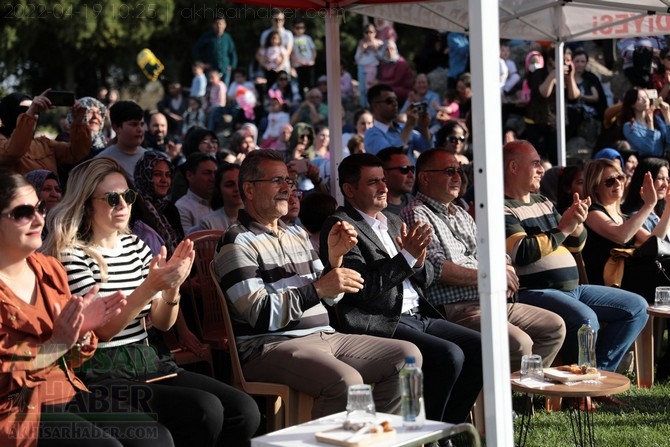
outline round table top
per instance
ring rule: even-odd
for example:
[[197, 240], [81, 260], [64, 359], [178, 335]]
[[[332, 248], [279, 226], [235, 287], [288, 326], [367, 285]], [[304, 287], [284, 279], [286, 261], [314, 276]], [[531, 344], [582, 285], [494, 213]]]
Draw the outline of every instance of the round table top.
[[542, 388], [528, 387], [523, 384], [523, 382], [518, 382], [519, 376], [518, 371], [511, 374], [511, 381], [512, 389], [516, 391], [528, 394], [534, 394], [550, 396], [571, 397], [599, 396], [612, 395], [624, 392], [630, 389], [630, 380], [625, 376], [617, 373], [606, 371], [600, 371], [599, 383], [580, 383], [569, 385], [558, 383], [554, 383]]
[[658, 307], [653, 306], [649, 306], [647, 309], [647, 313], [652, 316], [656, 317], [665, 318], [670, 318], [670, 306]]

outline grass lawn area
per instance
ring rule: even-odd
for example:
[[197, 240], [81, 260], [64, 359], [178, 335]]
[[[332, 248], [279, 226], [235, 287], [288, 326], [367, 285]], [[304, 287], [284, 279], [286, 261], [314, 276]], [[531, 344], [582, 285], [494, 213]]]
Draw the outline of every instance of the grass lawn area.
[[[670, 446], [670, 383], [666, 382], [654, 385], [653, 389], [639, 389], [633, 386], [625, 393], [616, 396], [631, 407], [598, 405], [598, 411], [593, 416], [597, 446], [610, 447], [661, 447]], [[526, 447], [574, 446], [572, 432], [567, 413], [562, 411], [548, 413], [544, 410], [544, 398], [535, 398], [535, 409], [526, 443]], [[515, 393], [513, 403], [514, 410], [519, 413], [523, 407], [522, 395]], [[515, 424], [515, 434], [518, 434], [518, 420]]]

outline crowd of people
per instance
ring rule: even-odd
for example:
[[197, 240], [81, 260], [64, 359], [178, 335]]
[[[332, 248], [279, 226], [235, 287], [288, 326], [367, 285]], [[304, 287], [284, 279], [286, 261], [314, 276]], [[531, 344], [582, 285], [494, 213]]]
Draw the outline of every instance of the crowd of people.
[[[40, 114], [53, 107], [47, 91], [34, 97], [14, 92], [0, 101], [0, 275], [3, 381], [0, 434], [20, 445], [89, 445], [92, 437], [104, 445], [247, 445], [262, 421], [254, 399], [216, 378], [182, 369], [149, 333], [175, 327], [182, 344], [197, 352], [203, 347], [181, 310], [181, 296], [196, 254], [187, 235], [200, 230], [224, 231], [212, 263], [230, 311], [247, 380], [280, 383], [313, 397], [313, 418], [344, 410], [350, 384], [373, 383], [376, 410], [396, 414], [400, 407], [398, 374], [409, 355], [424, 369], [426, 417], [453, 423], [465, 421], [483, 385], [477, 231], [473, 207], [471, 91], [466, 35], [431, 33], [414, 63], [419, 73], [398, 53], [396, 32], [388, 21], [367, 22], [356, 50], [358, 89], [344, 68], [341, 75], [343, 98], [325, 98], [325, 79], [315, 79], [316, 48], [302, 19], [287, 29], [283, 12], [273, 11], [271, 27], [262, 33], [252, 76], [238, 66], [238, 56], [225, 19], [219, 17], [193, 47], [193, 80], [187, 97], [180, 83], [169, 83], [165, 97], [149, 112], [132, 100], [80, 97], [67, 115], [67, 124], [56, 140], [34, 135]], [[637, 247], [653, 236], [670, 242], [669, 167], [665, 150], [669, 143], [670, 56], [663, 40], [651, 53], [659, 70], [644, 77], [634, 64], [623, 69], [632, 86], [616, 104], [609, 104], [597, 75], [587, 71], [589, 55], [582, 49], [566, 52], [564, 69], [569, 137], [578, 137], [599, 123], [596, 135], [588, 134], [596, 154], [584, 165], [551, 168], [546, 164], [555, 154], [555, 69], [552, 48], [530, 50], [519, 71], [506, 41], [501, 44], [500, 68], [505, 120], [522, 115], [523, 129], [506, 127], [500, 146], [503, 155], [510, 371], [517, 370], [524, 354], [541, 354], [544, 364], [577, 362], [577, 330], [586, 318], [597, 331], [597, 368], [608, 371], [627, 366], [624, 360], [645, 323], [654, 288], [667, 280], [653, 263], [622, 259], [623, 270], [608, 270], [613, 250]], [[330, 131], [342, 131], [344, 159], [336, 168], [344, 204], [339, 208], [330, 189]], [[328, 123], [326, 101], [339, 101], [352, 112], [352, 122], [341, 128]], [[444, 68], [446, 92], [431, 90], [431, 77]], [[582, 253], [589, 283], [580, 283], [575, 253]], [[119, 435], [132, 428], [152, 435], [131, 442]], [[60, 439], [53, 434], [68, 428], [83, 439]], [[667, 356], [658, 362], [661, 380], [669, 371]], [[111, 407], [125, 417], [105, 418]], [[600, 400], [616, 405], [617, 400], [607, 395]]]

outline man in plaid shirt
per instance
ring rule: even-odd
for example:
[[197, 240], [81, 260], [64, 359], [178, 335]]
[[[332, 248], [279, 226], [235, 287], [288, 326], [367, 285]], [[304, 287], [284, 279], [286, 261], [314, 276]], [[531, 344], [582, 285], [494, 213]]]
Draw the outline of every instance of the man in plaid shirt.
[[[445, 314], [448, 320], [480, 331], [480, 298], [477, 285], [478, 267], [475, 221], [466, 211], [452, 202], [457, 199], [464, 183], [463, 172], [455, 156], [444, 150], [434, 149], [425, 152], [419, 157], [416, 168], [417, 195], [415, 200], [409, 203], [401, 213], [401, 217], [410, 227], [417, 221], [427, 222], [431, 224], [434, 236], [428, 247], [426, 261], [433, 265], [436, 280], [426, 291], [426, 298]], [[550, 366], [562, 345], [565, 335], [565, 325], [561, 317], [554, 313], [534, 306], [513, 302], [519, 283], [513, 267], [507, 265], [508, 289], [508, 328], [510, 351], [510, 366], [513, 371], [518, 369], [522, 355], [534, 353], [541, 355], [545, 366]]]

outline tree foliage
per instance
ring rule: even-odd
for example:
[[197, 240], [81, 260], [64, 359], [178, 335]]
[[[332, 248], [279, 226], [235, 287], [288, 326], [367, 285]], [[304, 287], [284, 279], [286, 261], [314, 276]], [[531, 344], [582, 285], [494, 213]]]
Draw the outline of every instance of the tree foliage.
[[[219, 14], [224, 15], [228, 23], [228, 30], [236, 42], [241, 66], [246, 67], [252, 62], [258, 46], [260, 33], [270, 26], [271, 9], [267, 8], [213, 0], [156, 0], [132, 2], [120, 0], [63, 0], [38, 3], [33, 0], [13, 0], [1, 6], [3, 25], [0, 29], [0, 75], [4, 80], [13, 75], [19, 82], [19, 89], [35, 94], [49, 87], [75, 90], [79, 96], [94, 95], [98, 85], [124, 86], [136, 81], [144, 82], [136, 65], [136, 54], [145, 47], [150, 48], [166, 66], [163, 79], [178, 80], [187, 85], [191, 79], [191, 48], [196, 39], [204, 32], [210, 29], [214, 17]], [[325, 22], [322, 11], [308, 11], [286, 10], [287, 28], [297, 17], [306, 20], [308, 34], [314, 39], [319, 53], [316, 70], [318, 74], [325, 74]], [[365, 18], [345, 11], [341, 16], [340, 35], [341, 58], [352, 73], [355, 73], [353, 57]], [[409, 61], [422, 41], [424, 32], [400, 32], [399, 48]]]

